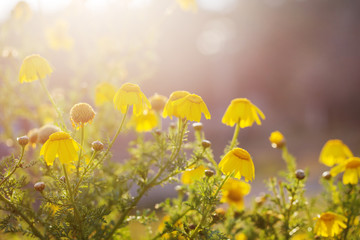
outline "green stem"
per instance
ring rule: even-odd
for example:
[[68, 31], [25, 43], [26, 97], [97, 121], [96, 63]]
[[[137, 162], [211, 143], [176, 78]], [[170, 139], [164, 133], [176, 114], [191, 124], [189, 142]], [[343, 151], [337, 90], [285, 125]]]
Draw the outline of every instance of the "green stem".
[[235, 128], [232, 140], [230, 145], [229, 150], [231, 150], [236, 146], [238, 134], [239, 134], [240, 127], [239, 123], [237, 123]]
[[3, 179], [0, 183], [0, 186], [14, 174], [17, 169], [17, 167], [18, 169], [20, 165], [24, 155], [25, 147], [22, 147], [22, 148], [21, 152], [20, 157], [17, 163], [14, 167], [12, 171], [5, 177]]
[[94, 151], [89, 161], [89, 163], [84, 170], [84, 171], [75, 187], [74, 188], [74, 196], [75, 198], [79, 187], [83, 180], [86, 174], [89, 170], [91, 167], [93, 160], [94, 159], [97, 152], [95, 151]]
[[[208, 216], [208, 215], [211, 210], [212, 206], [210, 204], [210, 208], [205, 208], [204, 215], [203, 213], [202, 218], [201, 220], [192, 233], [189, 238], [194, 240], [197, 235], [201, 226], [204, 225], [205, 222]], [[234, 172], [232, 172], [232, 173], [226, 176], [223, 180], [215, 193], [213, 197], [216, 199], [221, 189], [230, 176], [232, 176]]]
[[13, 212], [17, 213], [28, 225], [31, 229], [34, 235], [38, 237], [39, 239], [43, 240], [47, 239], [40, 233], [34, 225], [34, 221], [33, 223], [23, 212], [16, 208], [14, 204], [9, 200], [5, 198], [5, 197], [0, 194], [0, 200], [9, 205], [10, 205], [13, 210]]
[[115, 141], [120, 133], [122, 129], [128, 112], [129, 106], [129, 104], [126, 109], [126, 111], [124, 115], [123, 114], [123, 118], [119, 127], [116, 133], [102, 157], [95, 166], [96, 167], [104, 160], [109, 153]]
[[104, 239], [106, 240], [111, 239], [111, 238], [116, 231], [123, 223], [125, 219], [133, 208], [134, 208], [141, 199], [146, 192], [155, 185], [156, 185], [158, 178], [160, 178], [162, 174], [167, 168], [168, 164], [173, 162], [174, 160], [178, 155], [180, 151], [184, 134], [187, 125], [186, 121], [183, 125], [181, 119], [179, 119], [179, 128], [180, 136], [177, 138], [177, 142], [175, 150], [173, 151], [167, 164], [163, 165], [163, 167], [159, 169], [158, 173], [154, 176], [152, 180], [147, 184], [133, 201], [129, 207], [121, 214], [121, 216], [114, 226], [112, 230]]
[[79, 211], [78, 210], [74, 200], [74, 196], [71, 187], [67, 172], [65, 164], [63, 164], [63, 169], [66, 181], [66, 186], [67, 184], [68, 191], [70, 198], [71, 204], [73, 205], [74, 211], [74, 217], [78, 223], [79, 225], [79, 230], [81, 238], [82, 239], [84, 239], [82, 228], [82, 222]]
[[66, 126], [64, 121], [62, 112], [60, 110], [56, 104], [53, 98], [47, 88], [43, 80], [39, 76], [39, 80], [43, 89], [47, 95], [50, 101], [55, 109], [57, 113], [59, 118], [60, 118], [62, 126], [61, 127], [62, 129], [66, 129]]
[[83, 150], [84, 145], [84, 141], [85, 129], [84, 131], [85, 126], [82, 122], [80, 126], [81, 132], [80, 142], [81, 146], [80, 144], [80, 149], [78, 158], [77, 171], [77, 175], [79, 178], [79, 171], [81, 163], [82, 152]]

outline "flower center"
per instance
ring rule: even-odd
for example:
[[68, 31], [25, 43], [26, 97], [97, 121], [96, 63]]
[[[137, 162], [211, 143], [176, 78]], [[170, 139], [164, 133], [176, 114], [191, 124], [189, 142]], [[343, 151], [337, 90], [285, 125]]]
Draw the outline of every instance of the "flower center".
[[191, 102], [196, 104], [200, 104], [202, 101], [202, 99], [198, 96], [193, 94], [191, 95], [190, 95], [186, 98]]
[[250, 101], [248, 99], [244, 98], [237, 98], [233, 100], [232, 101], [233, 104], [244, 103], [250, 103]]
[[360, 167], [360, 158], [352, 158], [352, 160], [350, 160], [346, 165], [347, 170], [349, 168], [356, 168]]
[[126, 83], [124, 84], [123, 84], [121, 88], [125, 91], [128, 92], [140, 92], [140, 87], [138, 85], [130, 83]]
[[326, 221], [330, 221], [334, 220], [335, 216], [334, 218], [334, 215], [327, 213], [323, 214], [320, 218], [322, 219], [320, 220]]
[[238, 148], [239, 149], [234, 149], [233, 152], [233, 154], [237, 157], [242, 160], [250, 160], [250, 155], [242, 149]]
[[51, 134], [49, 138], [49, 140], [54, 141], [61, 140], [70, 139], [70, 135], [68, 133], [62, 132], [56, 132], [52, 134]]
[[228, 198], [233, 201], [236, 202], [241, 201], [243, 197], [242, 195], [238, 190], [234, 189], [230, 189], [228, 192], [227, 197]]

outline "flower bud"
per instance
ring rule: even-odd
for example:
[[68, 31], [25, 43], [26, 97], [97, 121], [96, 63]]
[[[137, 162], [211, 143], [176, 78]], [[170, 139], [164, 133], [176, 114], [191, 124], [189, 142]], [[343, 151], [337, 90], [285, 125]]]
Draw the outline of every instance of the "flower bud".
[[282, 134], [282, 133], [278, 131], [273, 131], [275, 132], [272, 132], [270, 137], [269, 138], [270, 143], [271, 141], [271, 146], [274, 148], [283, 148], [281, 147], [285, 146], [286, 142], [285, 138]]
[[95, 151], [102, 151], [104, 147], [103, 143], [99, 141], [94, 141], [92, 144], [92, 149]]
[[56, 132], [62, 131], [61, 130], [61, 129], [53, 125], [45, 125], [39, 129], [38, 133], [38, 137], [37, 139], [39, 143], [43, 144], [48, 140], [50, 135]]
[[195, 131], [201, 131], [203, 128], [203, 124], [200, 122], [195, 122], [197, 123], [193, 123], [192, 126], [193, 127]]
[[65, 183], [66, 179], [65, 180], [65, 176], [62, 176], [58, 179], [61, 181]]
[[295, 175], [298, 180], [301, 180], [305, 178], [305, 172], [303, 170], [299, 169], [295, 171]]
[[45, 183], [43, 182], [38, 182], [34, 184], [34, 189], [37, 191], [42, 192], [45, 188]]
[[205, 148], [209, 148], [211, 146], [211, 142], [207, 140], [202, 140], [202, 147]]
[[207, 177], [211, 177], [215, 174], [213, 170], [211, 170], [207, 169], [206, 171], [205, 169], [205, 174]]
[[162, 132], [160, 129], [156, 129], [155, 132], [156, 135], [160, 136]]
[[29, 142], [29, 137], [27, 136], [21, 136], [23, 137], [19, 137], [18, 136], [17, 141], [19, 144], [20, 145], [23, 147], [25, 147]]
[[176, 123], [172, 122], [170, 124], [170, 128], [173, 129], [177, 128], [176, 127]]
[[322, 173], [322, 178], [324, 178], [326, 180], [330, 180], [332, 176], [331, 175], [329, 171], [326, 171]]
[[196, 227], [196, 225], [194, 224], [190, 224], [189, 227], [189, 229], [194, 230]]
[[164, 111], [163, 110], [165, 105], [167, 101], [167, 97], [160, 95], [156, 93], [151, 97], [149, 98], [150, 104], [151, 102], [152, 109], [153, 109], [158, 112]]

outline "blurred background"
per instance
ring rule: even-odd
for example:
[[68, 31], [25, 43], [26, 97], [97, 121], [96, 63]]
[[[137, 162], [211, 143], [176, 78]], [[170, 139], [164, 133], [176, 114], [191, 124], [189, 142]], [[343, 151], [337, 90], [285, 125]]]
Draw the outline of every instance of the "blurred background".
[[[266, 190], [263, 180], [272, 176], [285, 167], [279, 150], [271, 148], [268, 138], [273, 130], [279, 130], [285, 135], [289, 150], [297, 159], [299, 168], [310, 169], [308, 194], [315, 193], [320, 187], [318, 183], [322, 172], [329, 169], [318, 162], [319, 153], [326, 140], [336, 138], [347, 144], [356, 156], [360, 156], [360, 46], [360, 1], [348, 0], [134, 0], [31, 0], [25, 1], [8, 0], [0, 2], [0, 132], [1, 136], [0, 157], [4, 156], [14, 151], [14, 140], [42, 123], [40, 117], [47, 114], [45, 106], [36, 106], [32, 103], [42, 94], [39, 83], [19, 85], [18, 72], [24, 57], [36, 53], [46, 58], [55, 69], [48, 83], [50, 89], [57, 99], [71, 97], [72, 105], [63, 106], [66, 112], [78, 101], [85, 101], [94, 106], [95, 86], [101, 82], [109, 82], [118, 87], [126, 81], [138, 83], [145, 94], [149, 97], [155, 93], [167, 96], [175, 90], [185, 90], [200, 95], [207, 105], [212, 116], [211, 120], [203, 120], [206, 137], [211, 141], [218, 162], [224, 148], [231, 139], [234, 129], [221, 123], [221, 119], [231, 100], [238, 97], [246, 97], [262, 110], [266, 117], [261, 126], [242, 129], [239, 136], [240, 146], [249, 151], [253, 158], [256, 170], [256, 178], [252, 185], [252, 197]], [[172, 186], [152, 190], [149, 197], [153, 202], [176, 194]], [[117, 147], [114, 151], [114, 159], [121, 162], [126, 156], [125, 140], [120, 139]]]

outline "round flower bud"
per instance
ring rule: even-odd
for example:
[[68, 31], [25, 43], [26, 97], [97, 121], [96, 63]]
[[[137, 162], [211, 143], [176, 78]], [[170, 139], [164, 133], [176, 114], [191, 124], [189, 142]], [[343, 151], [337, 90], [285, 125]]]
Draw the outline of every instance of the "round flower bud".
[[211, 146], [211, 142], [207, 140], [202, 140], [202, 147], [205, 148], [209, 148]]
[[102, 151], [104, 147], [103, 143], [99, 141], [94, 141], [92, 144], [92, 149], [95, 151]]
[[85, 103], [78, 103], [73, 106], [70, 111], [70, 119], [73, 125], [73, 127], [77, 127], [87, 123], [91, 122], [95, 116], [95, 113], [93, 109], [89, 104]]
[[194, 224], [190, 224], [189, 227], [189, 229], [194, 230], [196, 227], [196, 225]]
[[167, 101], [167, 97], [163, 96], [164, 95], [160, 95], [156, 93], [151, 97], [149, 98], [150, 104], [151, 102], [152, 109], [156, 111], [156, 112], [160, 112], [163, 111], [165, 105]]
[[326, 171], [322, 173], [322, 178], [327, 179], [325, 180], [330, 180], [332, 176], [331, 175], [329, 171]]
[[206, 170], [205, 171], [205, 175], [208, 177], [212, 177], [214, 175], [214, 171], [208, 169]]
[[195, 122], [197, 123], [193, 123], [192, 126], [195, 131], [201, 131], [203, 128], [203, 124], [200, 122]]
[[29, 137], [27, 136], [21, 136], [23, 137], [19, 137], [18, 136], [17, 141], [19, 144], [20, 145], [23, 147], [25, 147], [29, 142]]
[[298, 180], [301, 180], [305, 178], [305, 172], [303, 170], [299, 169], [295, 171], [295, 175]]
[[176, 123], [172, 122], [170, 124], [170, 128], [173, 129], [177, 128], [176, 127]]
[[37, 191], [42, 192], [45, 188], [45, 183], [43, 182], [38, 182], [34, 184], [34, 189]]
[[29, 142], [31, 145], [35, 145], [38, 139], [38, 135], [39, 129], [35, 128], [33, 129], [32, 129], [28, 132]]
[[281, 132], [277, 131], [273, 131], [275, 132], [272, 132], [269, 138], [270, 143], [271, 141], [271, 146], [274, 148], [281, 148], [286, 145], [286, 141], [284, 136], [283, 136]]
[[60, 128], [53, 125], [45, 125], [39, 129], [38, 134], [38, 142], [42, 144], [43, 144], [48, 140], [50, 135], [56, 132], [62, 131], [61, 130]]
[[65, 176], [62, 176], [58, 179], [61, 181], [65, 183], [66, 179], [65, 180]]
[[156, 135], [160, 136], [162, 132], [160, 129], [156, 129], [155, 132]]

